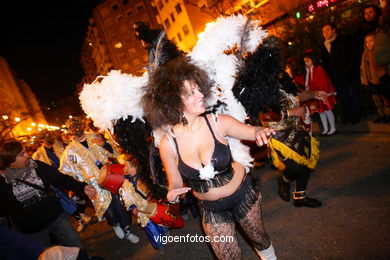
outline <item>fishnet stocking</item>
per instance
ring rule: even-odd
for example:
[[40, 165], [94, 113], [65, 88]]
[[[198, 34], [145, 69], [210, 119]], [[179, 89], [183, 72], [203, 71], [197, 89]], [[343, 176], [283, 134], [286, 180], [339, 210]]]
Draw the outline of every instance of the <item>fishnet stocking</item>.
[[268, 235], [264, 227], [262, 220], [261, 207], [260, 203], [261, 199], [261, 194], [244, 218], [240, 219], [238, 222], [246, 234], [250, 239], [252, 241], [253, 245], [256, 249], [261, 251], [270, 247], [271, 243], [270, 237]]
[[[241, 259], [241, 251], [237, 240], [235, 228], [235, 222], [229, 223], [203, 223], [203, 227], [206, 235], [210, 237], [211, 241], [211, 245], [218, 259], [222, 260], [223, 259], [233, 260], [237, 259]], [[213, 238], [219, 235], [219, 239], [222, 236], [233, 236], [233, 242], [213, 242]]]

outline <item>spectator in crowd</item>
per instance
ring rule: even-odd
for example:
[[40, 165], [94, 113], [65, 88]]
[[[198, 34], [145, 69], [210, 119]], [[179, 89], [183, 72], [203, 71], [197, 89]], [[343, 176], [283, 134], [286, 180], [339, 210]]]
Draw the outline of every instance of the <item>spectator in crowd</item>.
[[375, 105], [378, 117], [374, 119], [374, 123], [388, 123], [390, 116], [390, 106], [389, 102], [382, 94], [381, 87], [382, 89], [380, 78], [386, 74], [386, 70], [384, 67], [380, 67], [376, 66], [374, 55], [375, 33], [368, 33], [365, 38], [365, 49], [362, 56], [361, 65], [361, 81], [364, 86], [368, 88]]
[[345, 37], [336, 33], [336, 27], [332, 24], [329, 23], [322, 26], [322, 33], [325, 40], [322, 48], [321, 57], [324, 67], [328, 74], [336, 90], [338, 99], [343, 106], [344, 117], [343, 118], [344, 123], [350, 122], [353, 124], [359, 123], [360, 119], [359, 92], [357, 81], [357, 75], [353, 64], [356, 58], [353, 55], [353, 49], [350, 41]]
[[80, 239], [64, 211], [57, 198], [51, 190], [49, 185], [62, 189], [68, 189], [86, 193], [92, 200], [96, 195], [96, 190], [91, 186], [76, 181], [70, 177], [62, 174], [52, 167], [40, 161], [36, 161], [29, 157], [21, 143], [17, 142], [8, 142], [0, 146], [0, 206], [1, 216], [9, 216], [15, 226], [22, 232], [26, 234], [34, 240], [39, 241], [45, 246], [51, 245], [49, 234], [53, 234], [63, 246], [70, 246], [81, 247]]
[[[46, 129], [38, 133], [38, 139], [42, 144], [32, 156], [33, 159], [41, 161], [58, 169], [60, 164], [60, 159], [62, 154], [64, 150], [62, 142], [57, 140], [52, 132]], [[70, 192], [72, 196], [70, 196], [77, 204], [77, 210], [72, 214], [78, 223], [77, 230], [78, 232], [82, 232], [85, 228], [92, 218], [85, 214], [85, 200], [80, 200], [80, 194], [78, 197], [74, 192]], [[62, 191], [57, 190], [61, 193]]]
[[43, 129], [37, 136], [38, 141], [41, 142], [41, 145], [35, 152], [32, 156], [33, 159], [41, 161], [56, 168], [58, 168], [60, 163], [59, 158], [60, 158], [62, 154], [64, 149], [62, 145], [55, 139], [55, 137], [52, 132], [46, 129]]
[[46, 248], [40, 243], [31, 239], [27, 236], [10, 228], [6, 225], [0, 224], [0, 247], [2, 259], [6, 259], [8, 260], [12, 259], [35, 260], [37, 259], [42, 260], [51, 260], [56, 259], [61, 260], [66, 259], [89, 260], [103, 260], [103, 258], [98, 256], [92, 256], [88, 254], [85, 250], [78, 247], [53, 246]]
[[139, 238], [130, 232], [131, 217], [120, 200], [118, 194], [113, 194], [109, 191], [101, 188], [98, 184], [97, 180], [100, 174], [99, 169], [105, 164], [110, 163], [110, 158], [114, 158], [114, 155], [97, 144], [93, 140], [97, 136], [94, 134], [86, 133], [83, 121], [77, 117], [69, 118], [66, 123], [69, 133], [73, 136], [73, 140], [66, 148], [61, 158], [59, 170], [65, 174], [69, 175], [80, 181], [86, 182], [94, 186], [98, 194], [97, 198], [91, 200], [97, 216], [101, 221], [104, 217], [113, 228], [117, 236], [121, 239], [125, 238], [134, 243], [139, 243]]
[[376, 66], [386, 67], [386, 74], [380, 78], [382, 89], [382, 95], [388, 99], [386, 100], [390, 100], [390, 79], [389, 75], [390, 67], [390, 5], [389, 0], [380, 0], [380, 6], [382, 9], [382, 14], [379, 20], [380, 25], [376, 34], [375, 41], [375, 49], [374, 47]]
[[363, 10], [362, 11], [362, 20], [360, 24], [359, 24], [355, 34], [355, 41], [360, 44], [358, 44], [358, 49], [360, 55], [363, 52], [364, 48], [364, 37], [369, 33], [375, 32], [379, 24], [380, 10], [380, 9], [377, 5], [373, 4], [368, 4], [370, 5], [365, 6]]
[[[317, 91], [323, 91], [327, 94], [326, 103], [321, 100], [312, 100], [308, 101], [309, 107], [311, 114], [315, 113], [315, 112], [319, 113], [322, 124], [322, 129], [321, 136], [330, 136], [336, 133], [335, 118], [332, 109], [336, 102], [335, 96], [336, 94], [332, 83], [324, 69], [318, 64], [317, 60], [311, 52], [311, 51], [304, 53], [304, 61], [306, 69], [305, 84], [306, 90]], [[330, 126], [328, 128], [328, 121]]]

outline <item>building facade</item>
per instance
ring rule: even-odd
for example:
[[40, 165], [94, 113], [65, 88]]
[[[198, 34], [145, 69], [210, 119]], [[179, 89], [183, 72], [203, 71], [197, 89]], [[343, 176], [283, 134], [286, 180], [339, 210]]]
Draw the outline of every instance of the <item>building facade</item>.
[[99, 75], [104, 75], [112, 69], [118, 70], [135, 75], [139, 75], [143, 73], [144, 67], [147, 63], [147, 53], [139, 40], [135, 38], [134, 23], [137, 21], [141, 21], [153, 28], [157, 28], [156, 15], [155, 8], [151, 6], [150, 1], [146, 0], [105, 0], [93, 10], [92, 17], [89, 22], [88, 30], [84, 42], [82, 50], [81, 60], [85, 73], [85, 77], [82, 83], [90, 83]]
[[195, 45], [198, 39], [198, 34], [204, 30], [206, 24], [215, 20], [218, 16], [214, 9], [210, 8], [209, 7], [206, 0], [153, 0], [152, 3], [155, 7], [158, 13], [157, 18], [158, 23], [164, 28], [168, 38], [176, 44], [178, 48], [188, 53]]
[[0, 57], [0, 113], [1, 127], [8, 127], [10, 131], [6, 131], [6, 129], [2, 129], [2, 133], [8, 133], [2, 137], [11, 138], [28, 134], [28, 129], [31, 129], [31, 124], [35, 123], [38, 124], [47, 124], [44, 114], [43, 114], [35, 95], [25, 81], [18, 78], [7, 62], [3, 57]]

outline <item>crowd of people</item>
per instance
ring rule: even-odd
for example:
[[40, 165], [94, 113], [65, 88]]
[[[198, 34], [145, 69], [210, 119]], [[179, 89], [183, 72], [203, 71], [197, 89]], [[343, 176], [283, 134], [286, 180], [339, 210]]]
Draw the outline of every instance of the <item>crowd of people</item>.
[[[310, 46], [303, 56], [305, 73], [301, 74], [297, 68], [297, 61], [293, 59], [287, 60], [287, 68], [290, 75], [301, 89], [324, 90], [329, 96], [327, 104], [316, 102], [309, 102], [310, 114], [318, 113], [321, 121], [321, 136], [332, 135], [336, 133], [336, 122], [357, 124], [366, 116], [370, 116], [374, 106], [376, 116], [371, 120], [375, 123], [390, 123], [390, 107], [388, 91], [389, 79], [387, 66], [389, 61], [388, 40], [388, 11], [387, 0], [382, 0], [379, 7], [375, 4], [369, 4], [362, 9], [362, 19], [355, 30], [346, 34], [339, 34], [337, 24], [328, 23], [322, 24], [321, 31], [324, 40], [322, 46]], [[332, 111], [335, 106], [339, 107], [336, 114]]]
[[[168, 234], [170, 228], [181, 228], [190, 208], [194, 217], [200, 216], [204, 232], [210, 237], [230, 235], [236, 238], [230, 242], [212, 242], [211, 246], [218, 259], [241, 259], [241, 252], [236, 235], [236, 223], [240, 225], [260, 259], [276, 259], [275, 250], [264, 226], [261, 214], [261, 196], [259, 187], [254, 184], [245, 156], [237, 157], [237, 153], [247, 153], [240, 142], [236, 143], [231, 139], [252, 141], [259, 146], [267, 146], [274, 167], [280, 171], [277, 192], [282, 200], [290, 202], [292, 194], [294, 207], [319, 208], [322, 201], [307, 196], [306, 192], [311, 173], [316, 167], [320, 154], [318, 141], [312, 135], [310, 117], [318, 112], [321, 122], [321, 137], [337, 134], [335, 104], [343, 104], [343, 120], [355, 124], [361, 120], [358, 85], [359, 71], [361, 82], [370, 92], [378, 115], [374, 123], [388, 123], [390, 114], [388, 91], [389, 47], [389, 7], [386, 1], [381, 1], [382, 11], [373, 4], [363, 9], [364, 19], [356, 34], [359, 44], [360, 55], [355, 55], [349, 41], [337, 32], [333, 24], [324, 24], [321, 29], [324, 40], [320, 57], [316, 57], [310, 49], [301, 57], [306, 69], [304, 75], [295, 75], [293, 65], [287, 62], [287, 68], [274, 66], [266, 76], [258, 68], [269, 62], [279, 63], [274, 46], [271, 41], [264, 40], [256, 49], [243, 54], [245, 50], [230, 50], [234, 58], [224, 50], [221, 55], [235, 61], [235, 82], [231, 94], [239, 102], [250, 119], [245, 122], [236, 118], [232, 114], [215, 112], [223, 106], [209, 110], [205, 102], [212, 97], [215, 82], [224, 88], [224, 82], [220, 82], [194, 60], [197, 56], [196, 49], [191, 56], [187, 56], [166, 39], [167, 44], [162, 44], [164, 35], [148, 29], [141, 23], [137, 24], [139, 36], [155, 56], [151, 63], [147, 83], [142, 86], [142, 96], [139, 102], [143, 112], [141, 121], [132, 114], [117, 120], [113, 128], [114, 137], [105, 129], [97, 129], [91, 120], [73, 117], [66, 121], [67, 133], [42, 130], [37, 137], [41, 146], [29, 152], [19, 141], [8, 141], [0, 146], [0, 193], [1, 245], [5, 245], [7, 256], [23, 254], [25, 259], [50, 259], [54, 256], [72, 255], [76, 259], [101, 259], [89, 255], [82, 247], [78, 232], [82, 232], [93, 221], [107, 221], [119, 239], [125, 239], [134, 244], [139, 243], [139, 237], [131, 232], [132, 218], [143, 227], [154, 249], [164, 252], [164, 245], [152, 238]], [[154, 155], [156, 151], [165, 180], [165, 186], [161, 181]], [[149, 130], [165, 129], [159, 138]], [[158, 57], [168, 45], [169, 55]], [[248, 18], [242, 26], [243, 30], [250, 28]], [[229, 112], [233, 111], [231, 102], [225, 100]], [[158, 139], [158, 150], [154, 145], [149, 139]], [[245, 18], [230, 18], [238, 24]], [[294, 180], [296, 188], [292, 193], [290, 185]], [[89, 212], [94, 212], [94, 216], [87, 214], [86, 207], [90, 207]], [[74, 218], [75, 228], [69, 219]], [[360, 60], [360, 66], [356, 66], [356, 60]], [[270, 79], [264, 84], [264, 78]]]

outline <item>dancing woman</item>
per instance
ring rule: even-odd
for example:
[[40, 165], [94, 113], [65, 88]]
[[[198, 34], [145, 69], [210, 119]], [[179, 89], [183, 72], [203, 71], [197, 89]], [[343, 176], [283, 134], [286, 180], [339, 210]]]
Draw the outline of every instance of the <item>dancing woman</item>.
[[[252, 185], [251, 178], [247, 177], [244, 167], [240, 164], [232, 160], [231, 152], [226, 137], [249, 140], [255, 140], [259, 146], [267, 144], [269, 135], [276, 133], [267, 128], [248, 126], [227, 115], [206, 114], [205, 99], [210, 96], [211, 83], [206, 73], [186, 57], [179, 57], [158, 67], [151, 73], [142, 98], [142, 104], [145, 115], [154, 128], [164, 128], [168, 126], [173, 126], [164, 136], [160, 143], [160, 154], [168, 179], [168, 185], [167, 201], [177, 202], [180, 195], [192, 190], [193, 194], [200, 202], [200, 208], [202, 212], [202, 224], [206, 235], [210, 237], [212, 247], [218, 259], [241, 259], [241, 252], [235, 232], [235, 221], [239, 224], [250, 239], [261, 259], [276, 259], [271, 241], [263, 225], [260, 208], [261, 196], [259, 190]], [[234, 242], [217, 242], [212, 239], [217, 236], [234, 236]]]

